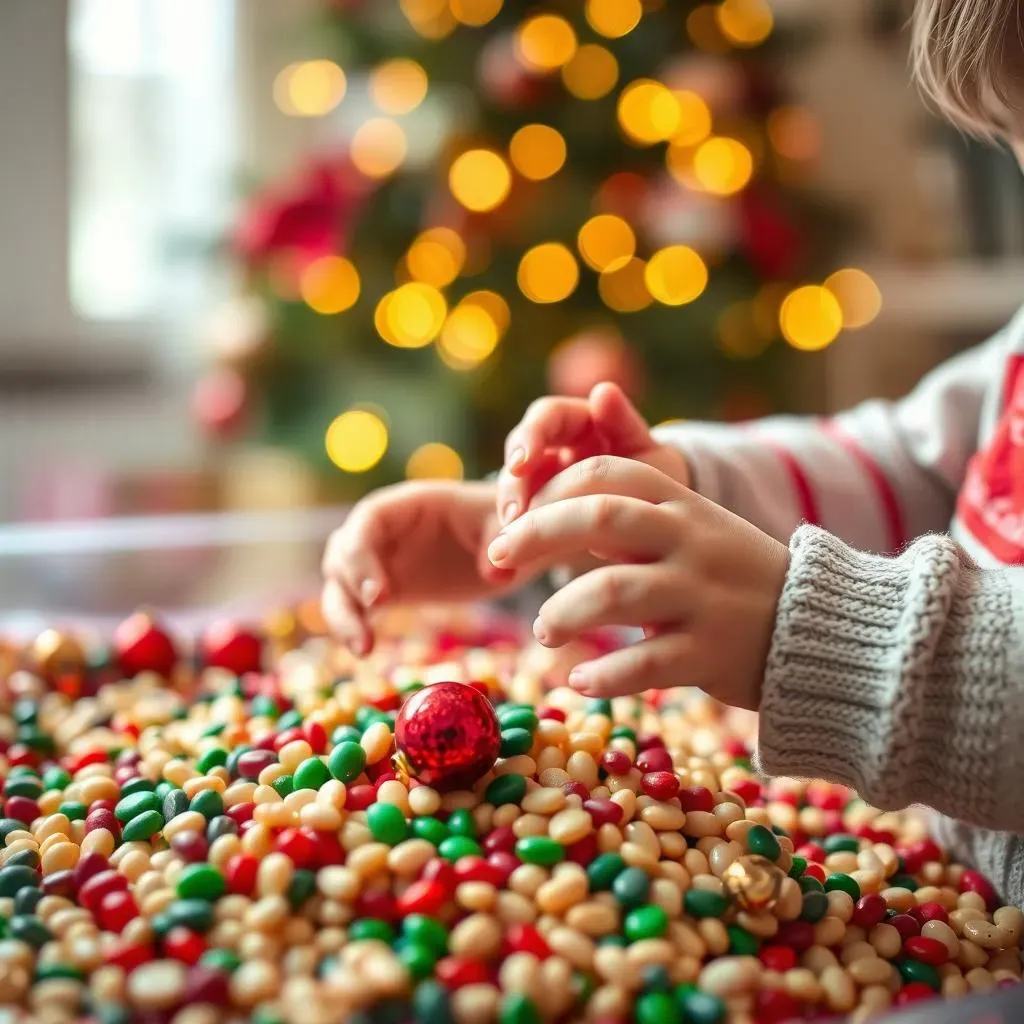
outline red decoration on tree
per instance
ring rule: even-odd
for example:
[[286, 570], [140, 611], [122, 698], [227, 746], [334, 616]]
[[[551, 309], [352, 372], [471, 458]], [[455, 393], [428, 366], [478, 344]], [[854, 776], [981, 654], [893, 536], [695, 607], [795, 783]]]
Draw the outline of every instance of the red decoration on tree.
[[250, 266], [261, 266], [274, 256], [289, 252], [296, 254], [303, 263], [345, 250], [350, 228], [369, 188], [369, 182], [355, 171], [346, 160], [333, 159], [317, 162], [309, 167], [286, 189], [257, 195], [242, 218], [233, 240], [235, 249]]
[[755, 190], [746, 193], [739, 198], [741, 246], [759, 273], [768, 278], [784, 279], [794, 274], [804, 258], [805, 241], [799, 230], [777, 203], [762, 192]]
[[178, 653], [170, 637], [148, 613], [137, 612], [122, 622], [113, 633], [113, 653], [120, 671], [127, 677], [133, 677], [142, 672], [151, 671], [168, 678], [178, 661]]
[[244, 421], [248, 407], [248, 386], [244, 378], [233, 369], [218, 369], [203, 377], [197, 385], [194, 397], [193, 408], [196, 421], [208, 436], [221, 439], [229, 437], [235, 433]]
[[210, 626], [202, 641], [202, 651], [204, 663], [208, 666], [222, 668], [240, 676], [250, 672], [262, 671], [263, 651], [262, 641], [258, 635], [230, 621], [222, 621]]
[[546, 79], [530, 73], [517, 58], [513, 38], [509, 35], [503, 35], [493, 39], [481, 52], [478, 73], [479, 81], [485, 96], [497, 105], [507, 109], [523, 109], [534, 105], [545, 98], [551, 86]]
[[586, 397], [594, 386], [603, 382], [616, 383], [631, 399], [638, 400], [643, 390], [642, 371], [638, 357], [617, 334], [610, 332], [590, 331], [581, 333], [563, 342], [552, 352], [548, 366], [548, 380], [550, 389], [557, 394], [575, 397]]
[[500, 727], [492, 704], [474, 687], [462, 682], [443, 682], [430, 685], [410, 696], [402, 706], [395, 722], [396, 766], [421, 782], [442, 791], [469, 788], [493, 766], [500, 749]]

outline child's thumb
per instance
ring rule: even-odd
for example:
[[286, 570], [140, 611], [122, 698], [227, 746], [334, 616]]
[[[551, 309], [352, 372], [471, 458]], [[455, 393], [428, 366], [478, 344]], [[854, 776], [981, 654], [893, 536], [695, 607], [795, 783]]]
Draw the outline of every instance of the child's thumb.
[[593, 419], [599, 431], [610, 442], [614, 449], [637, 450], [648, 447], [652, 442], [648, 424], [619, 386], [612, 383], [600, 383], [591, 390], [589, 398]]

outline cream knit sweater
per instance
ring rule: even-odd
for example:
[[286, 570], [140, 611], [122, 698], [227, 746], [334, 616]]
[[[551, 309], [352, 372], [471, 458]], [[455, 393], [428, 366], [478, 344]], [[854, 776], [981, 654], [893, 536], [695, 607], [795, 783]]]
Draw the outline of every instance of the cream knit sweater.
[[887, 810], [920, 803], [936, 810], [936, 837], [990, 878], [1005, 899], [1024, 907], [1024, 569], [1024, 345], [1024, 319], [1022, 315], [990, 342], [942, 366], [900, 403], [871, 402], [829, 422], [774, 417], [743, 428], [682, 423], [659, 428], [659, 440], [678, 445], [691, 461], [697, 490], [791, 545], [791, 564], [780, 605], [764, 686], [757, 760], [766, 774], [826, 778], [855, 788], [866, 800]]

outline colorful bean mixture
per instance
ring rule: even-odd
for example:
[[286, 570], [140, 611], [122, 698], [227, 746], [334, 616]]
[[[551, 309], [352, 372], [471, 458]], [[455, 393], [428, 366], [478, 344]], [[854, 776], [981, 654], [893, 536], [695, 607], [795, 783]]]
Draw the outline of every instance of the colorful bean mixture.
[[[542, 673], [511, 646], [445, 648], [407, 638], [358, 665], [321, 637], [272, 654], [251, 634], [227, 656], [201, 649], [191, 670], [150, 629], [145, 650], [123, 642], [114, 670], [90, 668], [92, 686], [51, 660], [0, 674], [0, 1007], [15, 1008], [11, 1021], [170, 1024], [334, 1024], [491, 1024], [585, 1021], [600, 1024], [771, 1024], [849, 1014], [858, 1022], [886, 1009], [1019, 983], [1022, 912], [999, 904], [985, 878], [948, 860], [914, 815], [879, 812], [834, 785], [755, 778], [748, 744], [718, 707], [686, 691], [612, 702], [585, 700], [567, 689], [546, 689]], [[430, 718], [432, 702], [420, 696], [403, 724], [402, 703], [440, 681], [453, 681], [488, 735], [470, 751], [458, 749], [473, 734]], [[471, 783], [430, 750], [477, 757], [493, 741], [498, 759]], [[395, 758], [396, 717], [410, 747]], [[432, 786], [415, 777], [425, 757]], [[254, 671], [264, 656], [273, 670]]]

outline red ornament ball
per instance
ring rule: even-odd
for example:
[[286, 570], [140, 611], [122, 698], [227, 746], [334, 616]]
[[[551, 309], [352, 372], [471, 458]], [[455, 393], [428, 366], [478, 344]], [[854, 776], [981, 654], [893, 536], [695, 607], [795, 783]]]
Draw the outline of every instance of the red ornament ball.
[[486, 697], [471, 685], [459, 682], [443, 682], [430, 685], [412, 694], [400, 709], [395, 725], [395, 742], [402, 767], [420, 782], [442, 791], [469, 788], [493, 766], [500, 750], [500, 727], [494, 708]]
[[203, 638], [202, 647], [203, 660], [206, 666], [222, 668], [237, 675], [261, 671], [263, 662], [263, 643], [258, 635], [230, 621], [222, 621], [211, 626]]
[[169, 635], [150, 614], [138, 612], [126, 619], [118, 626], [113, 635], [113, 653], [119, 670], [127, 677], [133, 677], [142, 672], [151, 671], [168, 678], [178, 661], [178, 653]]

